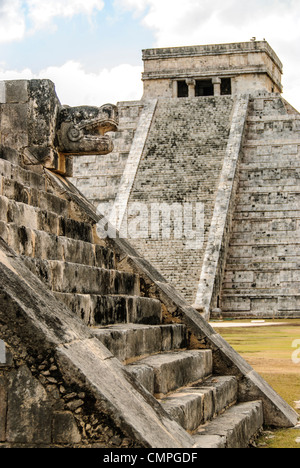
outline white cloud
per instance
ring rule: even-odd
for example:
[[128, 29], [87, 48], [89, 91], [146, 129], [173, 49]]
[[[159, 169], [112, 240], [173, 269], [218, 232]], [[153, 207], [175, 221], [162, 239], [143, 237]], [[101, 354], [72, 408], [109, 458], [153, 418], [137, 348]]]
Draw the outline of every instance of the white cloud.
[[35, 74], [28, 68], [20, 72], [9, 70], [0, 69], [0, 80], [23, 79], [49, 79], [53, 81], [55, 85], [57, 94], [62, 104], [66, 104], [71, 106], [82, 105], [92, 105], [99, 106], [108, 102], [115, 103], [121, 100], [137, 100], [142, 98], [142, 88], [141, 77], [142, 67], [125, 64], [120, 65], [109, 70], [104, 68], [97, 73], [87, 73], [79, 62], [69, 61], [60, 67], [49, 67]]
[[[300, 109], [300, 98], [297, 97], [300, 84], [300, 0], [253, 0], [249, 3], [238, 0], [183, 0], [119, 0], [111, 0], [120, 14], [125, 10], [132, 11], [145, 27], [153, 32], [155, 39], [154, 47], [160, 47], [246, 41], [255, 36], [259, 39], [266, 38], [284, 64], [284, 96], [296, 107]], [[61, 66], [49, 67], [34, 77], [30, 69], [19, 72], [0, 70], [0, 78], [5, 75], [9, 78], [23, 77], [36, 78], [44, 77], [52, 79], [55, 83], [61, 100], [70, 105], [86, 103], [91, 104], [100, 104], [106, 101], [115, 102], [119, 100], [139, 99], [142, 95], [141, 68], [128, 65], [121, 65], [110, 70], [105, 69], [93, 74], [85, 71], [79, 62], [70, 61]], [[80, 13], [93, 19], [93, 14], [101, 10], [109, 0], [0, 0], [0, 43], [21, 39], [25, 33], [25, 15], [27, 23], [30, 17], [33, 30], [55, 24], [57, 18], [70, 18]]]
[[104, 7], [104, 0], [26, 0], [28, 11], [28, 16], [33, 23], [34, 29], [41, 29], [45, 27], [45, 25], [50, 24], [55, 17], [71, 18], [75, 15], [82, 14], [90, 17], [95, 11], [101, 11]]
[[25, 21], [24, 16], [22, 10], [22, 4], [21, 0], [0, 0], [0, 43], [5, 43], [13, 41], [22, 39], [24, 35], [25, 31]]
[[300, 15], [300, 0], [253, 0], [249, 2], [244, 2], [240, 0], [186, 0], [182, 3], [182, 0], [115, 0], [115, 4], [121, 8], [134, 11], [142, 17], [142, 23], [154, 32], [156, 39], [156, 47], [162, 47], [170, 45], [205, 44], [213, 42], [234, 42], [248, 40], [254, 36], [262, 38], [267, 36], [278, 40], [295, 37], [299, 37]]
[[131, 11], [138, 15], [143, 25], [152, 31], [155, 37], [155, 47], [163, 47], [249, 41], [254, 35], [259, 40], [266, 39], [276, 52], [283, 63], [284, 69], [283, 81], [285, 90], [284, 95], [293, 105], [300, 109], [300, 97], [298, 97], [300, 85], [300, 0], [253, 0], [249, 2], [238, 0], [181, 0], [115, 0], [116, 6]]
[[31, 33], [49, 26], [53, 26], [53, 20], [58, 17], [65, 18], [72, 18], [73, 16], [81, 14], [91, 18], [94, 13], [103, 9], [105, 5], [103, 0], [0, 0], [0, 43], [5, 43], [23, 39], [25, 34], [29, 32], [26, 27], [26, 23], [31, 22]]
[[142, 67], [125, 64], [120, 65], [111, 69], [103, 69], [96, 73], [87, 73], [79, 62], [69, 61], [61, 67], [50, 67], [39, 73], [39, 78], [49, 78], [55, 83], [58, 96], [63, 104], [74, 105], [82, 105], [86, 104], [99, 106], [107, 102], [115, 103], [120, 100], [130, 100], [141, 99], [142, 95], [142, 88], [141, 79]]

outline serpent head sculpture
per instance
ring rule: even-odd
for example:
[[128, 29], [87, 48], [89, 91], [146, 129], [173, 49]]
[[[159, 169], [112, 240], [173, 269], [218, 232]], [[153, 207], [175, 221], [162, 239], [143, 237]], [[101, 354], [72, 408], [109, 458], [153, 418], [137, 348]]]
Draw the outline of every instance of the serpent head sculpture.
[[117, 130], [118, 122], [118, 111], [117, 107], [111, 104], [107, 104], [100, 107], [85, 106], [75, 107], [69, 107], [65, 106], [61, 108], [58, 115], [56, 136], [58, 141], [57, 148], [60, 153], [67, 155], [104, 155], [110, 153], [113, 149], [113, 144], [111, 138], [106, 133]]

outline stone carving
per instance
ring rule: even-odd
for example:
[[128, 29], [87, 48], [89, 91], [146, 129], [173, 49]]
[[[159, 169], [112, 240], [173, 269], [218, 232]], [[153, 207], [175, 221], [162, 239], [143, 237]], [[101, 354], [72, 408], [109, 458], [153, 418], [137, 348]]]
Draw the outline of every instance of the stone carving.
[[70, 155], [84, 155], [97, 154], [101, 155], [110, 153], [113, 149], [113, 144], [111, 138], [104, 133], [117, 130], [118, 122], [118, 111], [117, 107], [110, 104], [107, 104], [99, 108], [87, 106], [75, 107], [63, 107], [60, 111], [58, 117], [57, 135], [58, 143], [58, 152]]

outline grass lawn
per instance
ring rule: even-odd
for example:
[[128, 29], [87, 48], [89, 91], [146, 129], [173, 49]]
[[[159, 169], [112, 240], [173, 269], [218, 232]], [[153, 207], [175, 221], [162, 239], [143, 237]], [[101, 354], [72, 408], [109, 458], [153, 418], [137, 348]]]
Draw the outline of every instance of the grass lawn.
[[[279, 394], [300, 414], [300, 363], [293, 362], [292, 355], [300, 360], [300, 320], [276, 320], [276, 323], [280, 323], [280, 326], [269, 327], [229, 328], [217, 328], [217, 323], [212, 323], [217, 332], [221, 334], [236, 351], [244, 357], [247, 362], [272, 386], [275, 391]], [[276, 430], [268, 429], [258, 441], [259, 447], [272, 448], [300, 448], [300, 429]], [[296, 348], [292, 346], [295, 340], [299, 340]], [[251, 323], [251, 321], [241, 321], [242, 324]], [[272, 320], [266, 320], [266, 324], [272, 322]], [[235, 324], [235, 322], [228, 322], [229, 323]]]

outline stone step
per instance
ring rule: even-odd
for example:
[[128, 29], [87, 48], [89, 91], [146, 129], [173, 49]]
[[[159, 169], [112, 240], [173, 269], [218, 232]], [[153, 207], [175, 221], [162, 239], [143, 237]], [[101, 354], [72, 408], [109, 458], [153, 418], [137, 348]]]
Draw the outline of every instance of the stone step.
[[[242, 310], [222, 310], [222, 317], [225, 319], [237, 319], [241, 320], [258, 319], [263, 319], [268, 320], [272, 319], [283, 320], [294, 320], [300, 318], [300, 310], [290, 311], [280, 311], [273, 307], [267, 308], [266, 305], [263, 308], [255, 310], [244, 311]], [[212, 318], [214, 318], [214, 314], [212, 314]]]
[[0, 155], [0, 179], [4, 178], [10, 180], [15, 181], [24, 186], [33, 188], [38, 190], [45, 191], [46, 184], [46, 180], [44, 175], [25, 169], [18, 165], [14, 164], [7, 160], [2, 159]]
[[264, 294], [260, 291], [254, 292], [252, 290], [252, 295], [247, 295], [242, 293], [242, 291], [236, 293], [235, 295], [233, 290], [224, 289], [222, 293], [221, 301], [220, 305], [222, 312], [233, 311], [239, 312], [243, 311], [246, 312], [263, 310], [266, 312], [269, 310], [278, 310], [278, 297], [274, 296], [271, 294]]
[[285, 115], [279, 114], [279, 112], [276, 116], [272, 115], [267, 115], [256, 117], [258, 116], [252, 115], [248, 115], [247, 120], [248, 123], [256, 123], [254, 122], [261, 124], [262, 122], [266, 123], [270, 123], [276, 125], [280, 122], [282, 123], [287, 122], [299, 122], [300, 118], [299, 114], [295, 113], [291, 114], [292, 113], [285, 113]]
[[290, 295], [294, 295], [298, 293], [300, 285], [300, 282], [280, 282], [271, 272], [268, 277], [267, 274], [258, 273], [253, 282], [248, 281], [240, 282], [223, 282], [223, 294], [233, 293], [236, 295], [244, 295], [248, 292], [249, 296], [254, 295], [252, 294], [259, 295], [265, 294], [263, 295], [273, 296], [276, 291], [281, 295], [285, 292]]
[[294, 271], [300, 271], [300, 261], [288, 262], [286, 258], [283, 258], [282, 261], [277, 262], [271, 259], [269, 261], [266, 259], [261, 259], [261, 262], [257, 259], [252, 260], [248, 259], [244, 262], [236, 262], [228, 261], [226, 268], [225, 280], [232, 280], [234, 276], [238, 281], [241, 281], [241, 275], [246, 274], [247, 278], [247, 283], [249, 280], [248, 276], [251, 276], [249, 272], [260, 273], [266, 272], [271, 273], [277, 273], [284, 272], [293, 270]]
[[300, 168], [296, 161], [293, 166], [282, 167], [278, 163], [274, 163], [271, 162], [262, 166], [258, 166], [257, 163], [241, 163], [239, 177], [241, 181], [249, 181], [254, 183], [260, 180], [269, 180], [267, 181], [277, 180], [280, 184], [285, 185], [289, 181], [296, 181], [299, 177]]
[[[236, 211], [240, 214], [241, 213], [256, 213], [264, 213], [269, 212], [269, 213], [273, 212], [275, 217], [275, 212], [280, 212], [280, 214], [283, 212], [289, 212], [289, 217], [291, 212], [295, 211], [297, 214], [299, 210], [299, 202], [295, 201], [287, 200], [286, 203], [278, 204], [274, 203], [273, 205], [271, 201], [267, 204], [259, 203], [254, 201], [251, 205], [249, 204], [240, 204], [238, 199], [237, 201], [238, 203], [236, 207]], [[297, 193], [297, 198], [299, 198], [298, 195]]]
[[280, 178], [279, 171], [276, 173], [276, 177], [270, 177], [268, 173], [264, 175], [264, 170], [262, 175], [261, 172], [263, 171], [248, 171], [248, 172], [240, 174], [240, 188], [246, 187], [255, 188], [272, 189], [276, 190], [278, 184], [288, 190], [288, 187], [297, 187], [298, 181], [294, 173], [292, 177], [287, 177], [286, 173], [284, 178]]
[[275, 144], [275, 142], [286, 144], [290, 141], [294, 141], [295, 145], [299, 142], [300, 138], [300, 131], [293, 128], [283, 129], [277, 128], [279, 129], [272, 129], [251, 130], [246, 132], [246, 137], [253, 146], [256, 142], [258, 143], [262, 142], [270, 145]]
[[243, 288], [233, 288], [231, 287], [227, 288], [223, 288], [222, 293], [222, 298], [229, 297], [237, 297], [239, 296], [245, 298], [245, 297], [250, 298], [275, 298], [279, 298], [298, 297], [299, 293], [299, 289], [297, 288], [276, 287], [272, 288], [268, 287], [262, 288], [247, 288], [245, 284]]
[[272, 268], [272, 264], [269, 268], [267, 264], [264, 268], [260, 269], [258, 264], [256, 268], [246, 267], [236, 269], [232, 268], [231, 271], [227, 269], [225, 277], [225, 282], [227, 278], [227, 280], [240, 282], [252, 282], [254, 281], [264, 283], [269, 281], [277, 285], [283, 283], [292, 283], [299, 282], [300, 278], [300, 268], [286, 268], [279, 264], [277, 268]]
[[1, 195], [17, 202], [39, 208], [42, 210], [50, 211], [55, 213], [60, 216], [68, 217], [69, 211], [68, 201], [65, 200], [51, 193], [44, 190], [40, 190], [33, 187], [24, 185], [16, 180], [12, 180], [2, 177]]
[[260, 262], [262, 258], [266, 258], [266, 262], [270, 258], [275, 259], [275, 260], [283, 257], [287, 259], [300, 258], [300, 245], [294, 244], [287, 245], [277, 245], [243, 246], [233, 246], [229, 248], [228, 253], [228, 262], [238, 262], [241, 258], [241, 262], [246, 261], [256, 261], [256, 257]]
[[[241, 173], [245, 175], [251, 171], [256, 171], [264, 176], [268, 174], [271, 177], [277, 174], [278, 170], [283, 171], [283, 173], [294, 174], [300, 170], [300, 163], [298, 160], [299, 155], [298, 152], [298, 145], [297, 148], [297, 154], [283, 154], [284, 152], [283, 148], [275, 152], [275, 148], [271, 148], [270, 154], [266, 155], [262, 155], [262, 148], [252, 148], [248, 153], [244, 151], [244, 155], [239, 168]], [[257, 155], [253, 156], [253, 151], [255, 151]], [[263, 149], [266, 150], [266, 147]]]
[[228, 377], [214, 376], [202, 382], [182, 389], [161, 400], [160, 403], [169, 415], [188, 431], [193, 432], [200, 426], [215, 418], [227, 408], [236, 403], [238, 387], [237, 379], [234, 377]]
[[260, 119], [255, 118], [250, 116], [247, 122], [247, 127], [246, 131], [249, 139], [255, 139], [266, 138], [270, 137], [273, 139], [277, 138], [282, 137], [286, 139], [292, 138], [296, 140], [299, 136], [300, 128], [300, 122], [298, 116], [292, 115], [286, 115], [284, 116], [277, 116], [273, 118], [271, 115], [269, 118], [265, 116]]
[[[232, 253], [227, 259], [226, 269], [229, 271], [236, 270], [243, 270], [244, 266], [248, 269], [253, 269], [259, 268], [266, 269], [270, 269], [274, 267], [274, 269], [293, 269], [298, 268], [296, 267], [300, 268], [300, 256], [291, 256], [284, 254], [280, 256], [275, 255], [271, 256], [267, 256], [267, 254], [272, 255], [272, 249], [268, 252], [266, 248], [266, 257], [255, 255], [246, 257], [240, 256], [236, 253], [232, 252]], [[264, 252], [262, 250], [261, 254]]]
[[243, 288], [256, 288], [258, 289], [277, 288], [293, 290], [296, 291], [299, 286], [300, 280], [300, 269], [296, 270], [288, 270], [276, 272], [272, 271], [238, 271], [235, 273], [230, 272], [226, 277], [225, 275], [223, 286], [225, 290], [233, 286], [236, 291]]
[[246, 220], [234, 221], [232, 225], [232, 233], [250, 233], [255, 235], [260, 234], [276, 233], [294, 231], [298, 234], [300, 239], [300, 220], [288, 218], [284, 220], [280, 219], [281, 220]]
[[226, 294], [231, 291], [237, 294], [245, 295], [246, 293], [250, 294], [264, 294], [273, 295], [277, 291], [281, 296], [285, 292], [290, 295], [297, 294], [297, 291], [300, 285], [300, 281], [295, 282], [281, 281], [280, 276], [275, 273], [270, 272], [258, 272], [256, 275], [255, 272], [244, 272], [244, 274], [241, 273], [241, 278], [239, 282], [239, 273], [232, 279], [225, 278], [223, 285], [223, 293]]
[[233, 275], [246, 272], [257, 272], [261, 273], [265, 272], [272, 273], [278, 273], [286, 271], [291, 271], [300, 270], [300, 258], [298, 257], [291, 258], [287, 257], [281, 257], [277, 258], [271, 257], [267, 257], [244, 258], [245, 257], [236, 258], [232, 257], [227, 259], [226, 270], [226, 277], [224, 274], [224, 279], [226, 278], [231, 281], [233, 276]]
[[255, 116], [249, 116], [247, 120], [247, 125], [249, 130], [260, 132], [273, 133], [294, 132], [296, 133], [300, 129], [300, 125], [299, 116], [295, 114], [294, 115], [290, 114], [282, 115], [277, 114], [276, 116], [270, 115], [271, 116], [265, 115], [258, 118]]
[[197, 382], [202, 379], [204, 379], [212, 374], [212, 350], [193, 350], [160, 354], [143, 359], [126, 367], [139, 381], [147, 390], [158, 398], [162, 398], [165, 395], [189, 384]]
[[259, 212], [260, 211], [253, 212], [245, 211], [239, 212], [235, 212], [234, 215], [233, 221], [236, 222], [247, 220], [265, 221], [270, 220], [285, 220], [286, 218], [291, 219], [291, 218], [299, 220], [300, 218], [300, 210], [272, 211], [268, 210]]
[[262, 428], [264, 420], [263, 413], [263, 406], [261, 401], [253, 401], [236, 405], [229, 409], [223, 414], [209, 423], [204, 427], [200, 426], [198, 434], [194, 435], [195, 444], [193, 448], [197, 449], [206, 448], [247, 448], [252, 438], [256, 436]]
[[298, 148], [296, 145], [297, 153], [284, 151], [284, 147], [280, 147], [281, 151], [272, 151], [272, 147], [270, 153], [266, 155], [258, 154], [260, 153], [256, 148], [255, 155], [253, 150], [249, 151], [244, 150], [244, 153], [241, 164], [246, 167], [250, 164], [253, 168], [254, 164], [258, 170], [269, 168], [269, 163], [274, 164], [278, 167], [287, 168], [295, 168], [295, 157], [299, 156]]
[[[299, 143], [300, 139], [300, 130], [295, 127], [299, 127], [299, 121], [294, 125], [290, 122], [278, 122], [278, 127], [274, 126], [272, 127], [272, 121], [263, 126], [266, 128], [254, 128], [257, 124], [252, 124], [253, 129], [248, 129], [245, 133], [247, 140], [247, 145], [255, 146], [256, 145], [268, 145], [266, 146], [275, 145], [295, 145]], [[267, 128], [268, 126], [272, 128]]]
[[161, 302], [158, 300], [144, 297], [125, 295], [93, 295], [66, 293], [61, 293], [55, 292], [56, 297], [65, 304], [79, 317], [89, 326], [107, 326], [117, 324], [125, 324], [130, 323], [156, 325], [161, 324], [162, 318], [162, 313]]
[[124, 363], [137, 358], [149, 356], [154, 354], [161, 353], [183, 349], [187, 347], [187, 331], [185, 326], [180, 324], [164, 325], [137, 325], [132, 323], [125, 325], [116, 325], [105, 328], [92, 329], [93, 333], [118, 359]]
[[237, 211], [239, 208], [239, 206], [247, 206], [251, 205], [251, 209], [248, 211], [251, 211], [253, 207], [259, 208], [259, 206], [268, 206], [268, 210], [271, 211], [269, 205], [281, 206], [286, 207], [284, 206], [295, 205], [297, 210], [299, 209], [300, 197], [300, 187], [297, 193], [281, 192], [280, 191], [268, 193], [259, 193], [257, 192], [253, 194], [249, 193], [239, 193], [237, 196]]
[[44, 209], [21, 202], [11, 200], [4, 196], [0, 196], [0, 221], [5, 224], [9, 223], [18, 226], [23, 226], [28, 228], [47, 232], [54, 235], [67, 237], [88, 242], [93, 242], [93, 232], [92, 227], [89, 223], [82, 222], [69, 218], [68, 215], [62, 216], [46, 208]]
[[237, 313], [241, 316], [249, 317], [252, 316], [260, 316], [266, 318], [273, 318], [275, 311], [277, 318], [288, 318], [286, 317], [295, 318], [300, 316], [300, 296], [285, 296], [284, 294], [276, 296], [259, 294], [245, 295], [239, 294], [235, 295], [233, 294], [225, 293], [222, 295], [220, 307], [221, 307], [223, 316], [229, 316], [230, 312], [234, 317]]
[[56, 214], [51, 212], [50, 210], [46, 211], [30, 205], [12, 200], [4, 196], [0, 196], [0, 219], [2, 222], [15, 224], [19, 226], [21, 225], [33, 229], [38, 229], [57, 234], [59, 229], [59, 218]]
[[83, 265], [52, 260], [42, 260], [34, 258], [22, 257], [27, 267], [46, 284], [49, 289], [56, 292], [64, 293], [83, 294], [106, 295], [112, 294], [138, 296], [140, 292], [139, 276], [133, 273], [121, 272], [117, 270], [111, 270]]
[[237, 233], [232, 235], [230, 242], [230, 247], [239, 246], [277, 246], [279, 245], [283, 247], [290, 244], [293, 245], [300, 245], [300, 235], [299, 237], [283, 230], [280, 236], [278, 232], [267, 234], [259, 234], [253, 233], [251, 236], [251, 233]]
[[31, 229], [22, 225], [18, 225], [14, 223], [5, 223], [0, 220], [0, 235], [18, 255], [32, 257], [47, 260], [59, 260], [71, 263], [76, 263], [108, 269], [116, 269], [116, 264], [115, 253], [107, 247], [80, 240], [74, 239], [70, 237], [64, 237], [49, 233], [47, 231]]
[[276, 194], [280, 192], [282, 194], [284, 194], [289, 193], [287, 194], [299, 193], [299, 185], [285, 185], [280, 183], [282, 182], [278, 182], [281, 184], [276, 186], [277, 185], [271, 186], [269, 187], [264, 185], [260, 186], [251, 186], [251, 184], [245, 187], [243, 186], [239, 187], [239, 194], [245, 195], [246, 194], [252, 194], [250, 195], [255, 196], [258, 194], [265, 194], [267, 195], [272, 193]]

